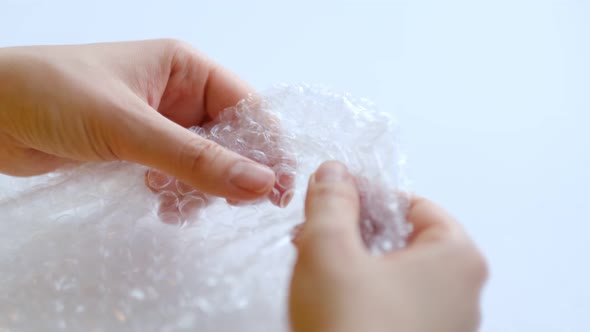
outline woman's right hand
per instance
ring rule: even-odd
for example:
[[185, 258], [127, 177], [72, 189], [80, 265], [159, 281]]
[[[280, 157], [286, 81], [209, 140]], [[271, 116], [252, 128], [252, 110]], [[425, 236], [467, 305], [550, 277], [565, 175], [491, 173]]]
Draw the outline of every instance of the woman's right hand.
[[483, 257], [459, 224], [441, 208], [424, 198], [413, 198], [408, 213], [408, 219], [415, 229], [406, 248], [381, 257], [370, 255], [362, 242], [359, 231], [359, 199], [353, 178], [342, 164], [335, 162], [326, 162], [311, 176], [306, 203], [306, 222], [296, 240], [298, 255], [290, 290], [290, 318], [293, 332], [306, 331], [338, 332], [355, 331], [379, 332], [392, 331], [417, 332], [460, 332], [475, 331], [479, 324], [481, 291], [487, 276], [487, 268]]

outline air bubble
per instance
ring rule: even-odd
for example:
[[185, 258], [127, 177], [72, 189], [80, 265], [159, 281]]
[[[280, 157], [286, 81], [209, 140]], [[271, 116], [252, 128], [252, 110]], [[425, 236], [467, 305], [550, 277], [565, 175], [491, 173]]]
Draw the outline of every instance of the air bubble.
[[176, 183], [175, 183], [178, 193], [185, 195], [197, 192], [197, 190], [193, 187], [181, 181], [177, 180], [176, 179]]
[[179, 205], [179, 210], [181, 214], [185, 217], [194, 217], [199, 215], [207, 205], [205, 199], [201, 197], [193, 196], [185, 196]]
[[205, 138], [208, 138], [209, 134], [207, 130], [201, 127], [192, 127], [188, 129], [198, 135]]
[[281, 194], [279, 190], [276, 188], [272, 188], [271, 192], [268, 195], [269, 201], [276, 205], [280, 205], [281, 198]]
[[153, 189], [156, 190], [162, 189], [169, 185], [174, 179], [173, 178], [173, 177], [167, 175], [159, 171], [154, 169], [149, 169], [146, 174], [148, 186]]
[[284, 192], [281, 197], [279, 203], [279, 207], [283, 208], [287, 206], [291, 201], [294, 195], [294, 190], [289, 190], [285, 192]]
[[268, 159], [267, 155], [263, 152], [258, 150], [252, 150], [249, 154], [249, 158], [259, 163], [264, 164], [268, 164]]
[[183, 222], [178, 212], [163, 212], [158, 214], [159, 217], [161, 221], [167, 224], [179, 226], [182, 226]]

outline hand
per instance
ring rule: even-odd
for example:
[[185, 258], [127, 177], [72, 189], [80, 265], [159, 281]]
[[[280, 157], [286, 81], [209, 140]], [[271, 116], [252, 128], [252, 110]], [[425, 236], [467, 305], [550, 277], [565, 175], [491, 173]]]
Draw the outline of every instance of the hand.
[[421, 332], [452, 332], [475, 331], [479, 323], [479, 302], [481, 289], [486, 278], [486, 266], [484, 260], [458, 223], [442, 209], [423, 198], [413, 198], [407, 217], [415, 228], [407, 248], [382, 256], [371, 256], [365, 248], [359, 233], [359, 201], [353, 178], [342, 164], [335, 162], [327, 162], [320, 167], [310, 180], [306, 204], [306, 222], [296, 240], [298, 253], [290, 290], [290, 319], [294, 331], [346, 332], [351, 331], [383, 332], [388, 331]]
[[269, 168], [244, 158], [192, 133], [183, 127], [200, 125], [214, 118], [223, 109], [236, 103], [252, 92], [251, 88], [226, 70], [185, 44], [171, 40], [148, 41], [72, 46], [49, 46], [0, 49], [0, 172], [20, 176], [36, 175], [51, 171], [66, 164], [93, 161], [123, 160], [140, 163], [164, 171], [200, 191], [234, 200], [252, 200], [267, 195], [275, 182], [275, 175]]

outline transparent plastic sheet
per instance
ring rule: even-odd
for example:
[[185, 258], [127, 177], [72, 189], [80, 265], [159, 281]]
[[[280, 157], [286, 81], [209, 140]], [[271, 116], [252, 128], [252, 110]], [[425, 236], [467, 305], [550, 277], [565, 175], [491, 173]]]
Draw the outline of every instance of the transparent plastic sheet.
[[[146, 168], [122, 163], [88, 165], [35, 179], [13, 196], [0, 195], [0, 329], [11, 331], [288, 331], [286, 304], [289, 279], [296, 253], [291, 241], [294, 227], [303, 221], [303, 200], [309, 175], [325, 160], [336, 159], [344, 162], [356, 176], [361, 195], [361, 233], [369, 249], [376, 254], [403, 247], [410, 228], [404, 218], [407, 203], [398, 191], [403, 187], [401, 169], [403, 158], [398, 151], [395, 126], [391, 116], [376, 111], [371, 103], [317, 87], [302, 85], [282, 85], [225, 111], [211, 125], [191, 130], [248, 157], [269, 165], [277, 174], [278, 181], [270, 196], [259, 202], [231, 206], [221, 199], [206, 196], [175, 180], [151, 170], [144, 176]], [[154, 194], [154, 183], [160, 189]], [[152, 191], [144, 185], [151, 183]]]

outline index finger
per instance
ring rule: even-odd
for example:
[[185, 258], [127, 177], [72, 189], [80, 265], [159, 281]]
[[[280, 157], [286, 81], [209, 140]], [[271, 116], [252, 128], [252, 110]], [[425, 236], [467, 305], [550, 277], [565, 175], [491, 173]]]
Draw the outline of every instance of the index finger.
[[408, 240], [409, 245], [411, 246], [436, 242], [463, 237], [465, 236], [462, 226], [446, 211], [431, 201], [425, 198], [414, 195], [411, 199], [407, 214], [407, 219], [413, 226], [413, 231]]
[[231, 71], [216, 63], [211, 60], [207, 60], [207, 78], [203, 88], [204, 98], [203, 103], [204, 108], [211, 118], [216, 118], [220, 112], [227, 108], [235, 105], [239, 102], [255, 92], [255, 90]]

